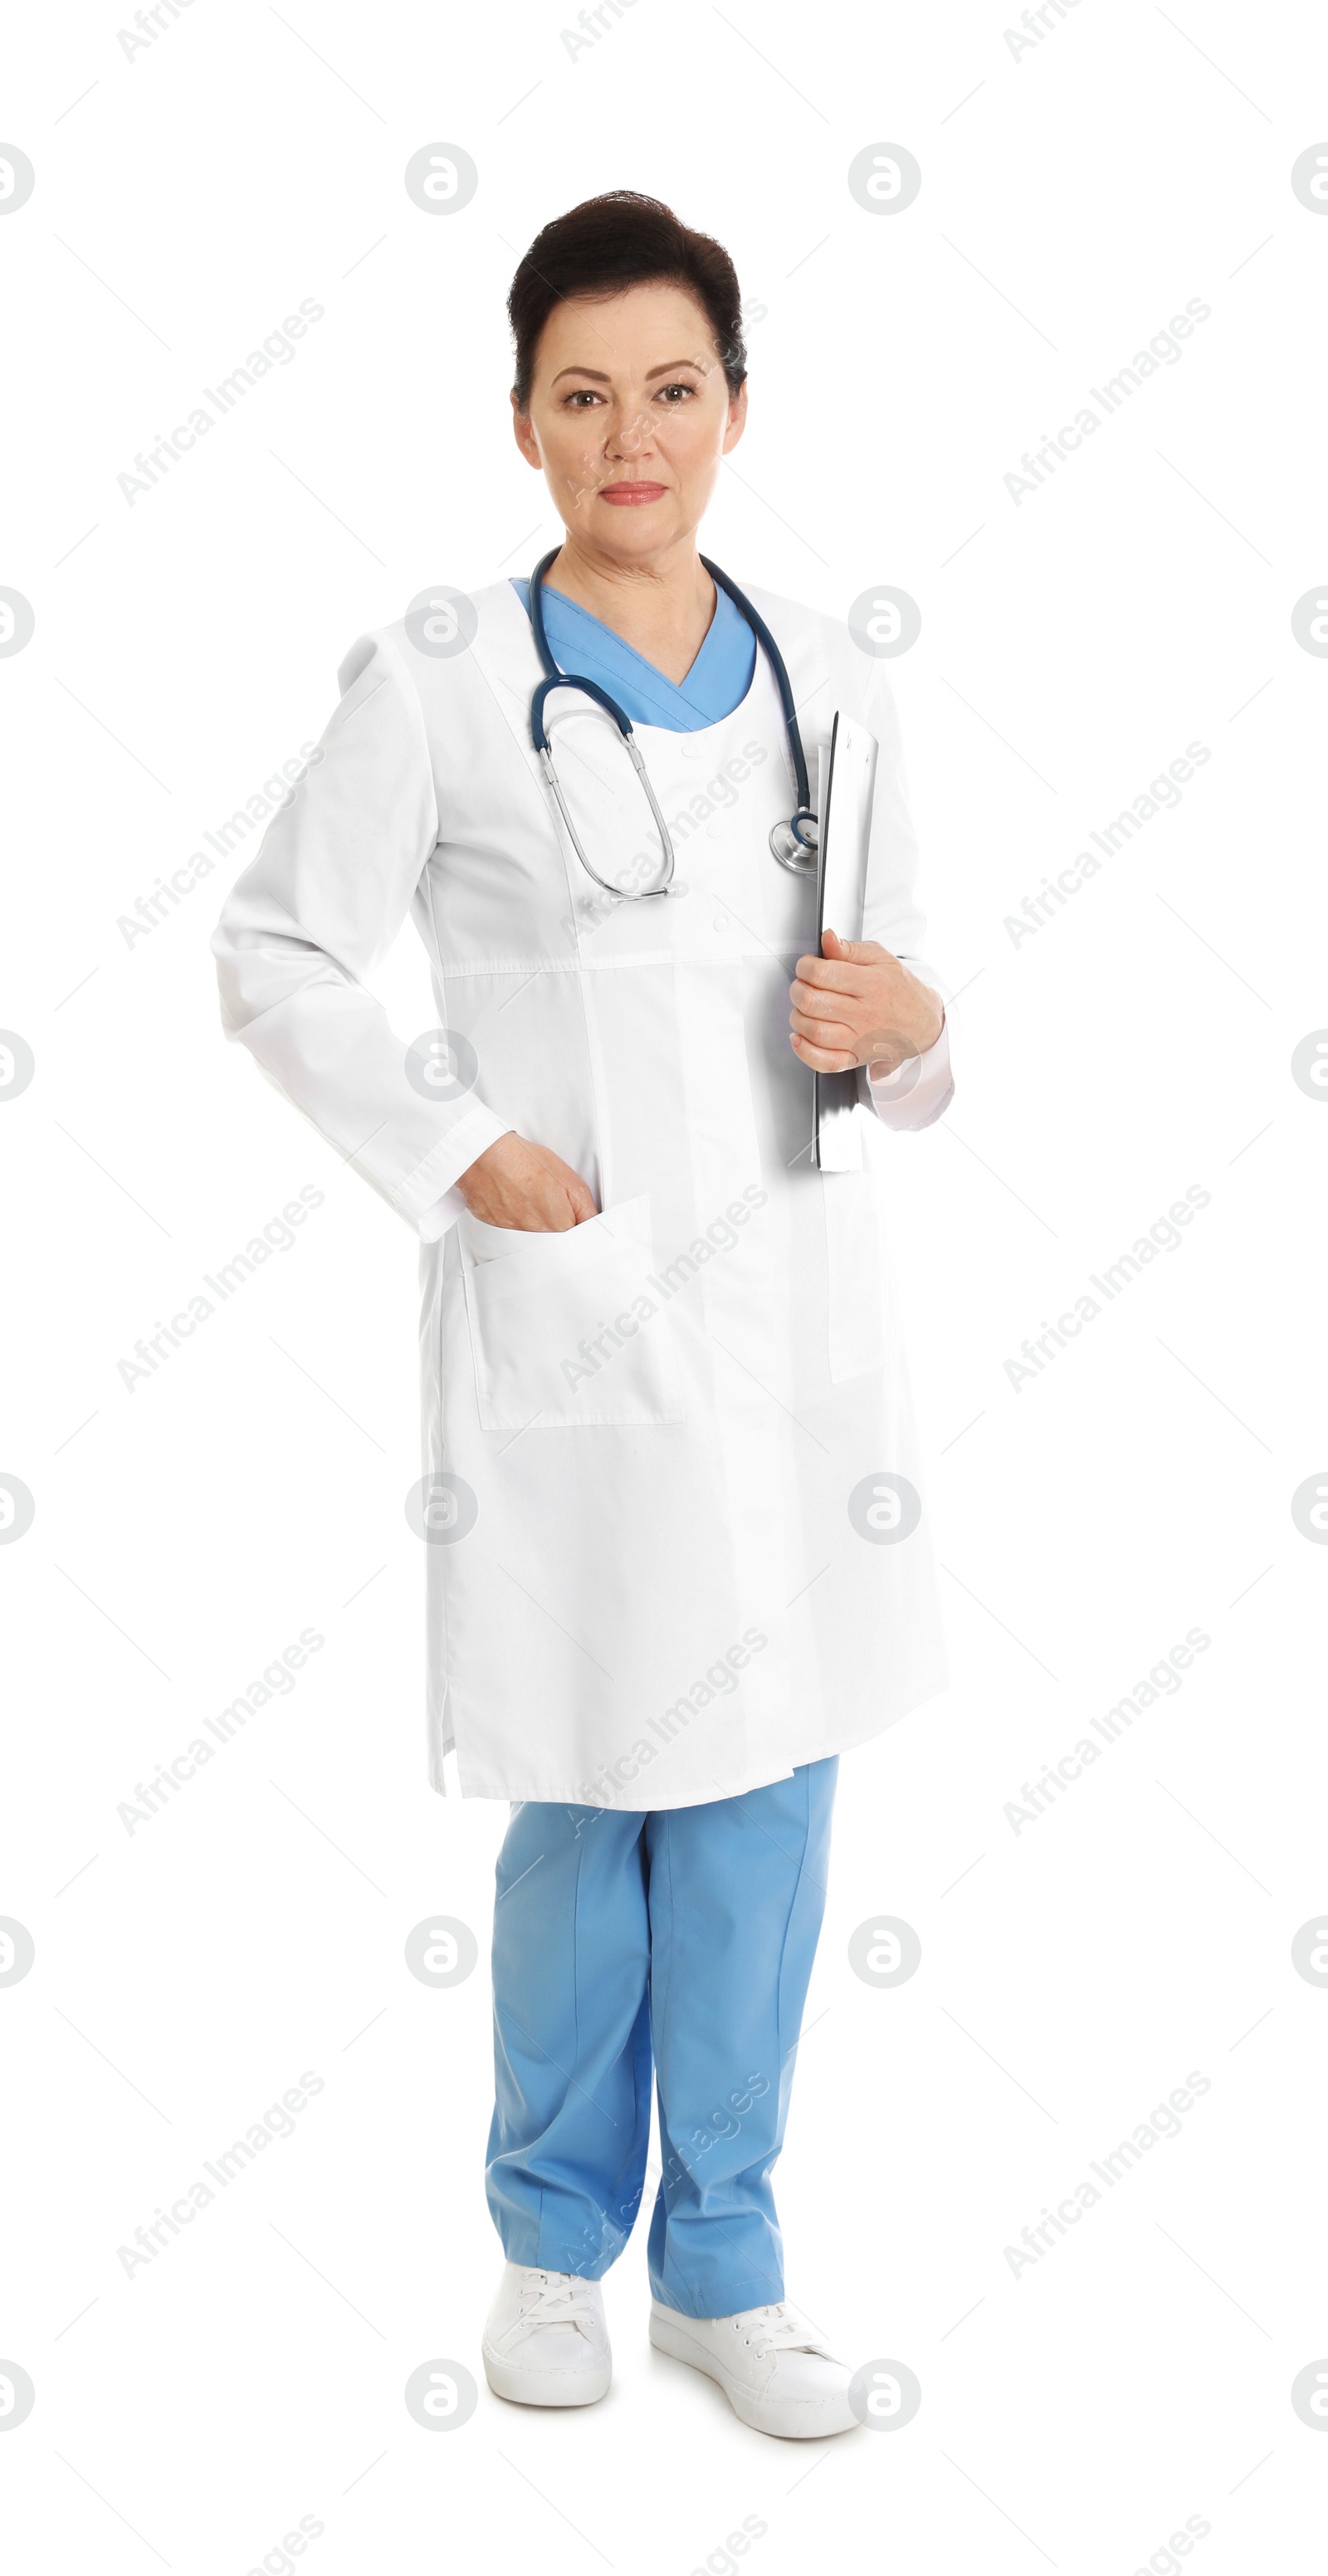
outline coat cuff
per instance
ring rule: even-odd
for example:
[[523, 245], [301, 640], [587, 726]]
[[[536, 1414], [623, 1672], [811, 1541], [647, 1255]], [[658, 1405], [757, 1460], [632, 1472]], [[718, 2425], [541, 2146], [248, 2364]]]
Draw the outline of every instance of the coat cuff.
[[459, 1219], [466, 1204], [458, 1186], [452, 1186], [416, 1221], [421, 1244], [429, 1245], [439, 1240]]
[[[404, 1181], [395, 1200], [398, 1211], [426, 1242], [433, 1241], [452, 1223], [460, 1210], [461, 1200], [453, 1185], [483, 1152], [511, 1129], [510, 1124], [476, 1099]], [[456, 1202], [447, 1213], [440, 1213], [448, 1200]]]
[[885, 1126], [901, 1132], [915, 1132], [928, 1126], [941, 1116], [953, 1095], [954, 1087], [948, 1040], [948, 1022], [943, 1020], [941, 1032], [932, 1047], [920, 1056], [907, 1058], [893, 1074], [873, 1076], [865, 1066], [859, 1069], [860, 1095]]

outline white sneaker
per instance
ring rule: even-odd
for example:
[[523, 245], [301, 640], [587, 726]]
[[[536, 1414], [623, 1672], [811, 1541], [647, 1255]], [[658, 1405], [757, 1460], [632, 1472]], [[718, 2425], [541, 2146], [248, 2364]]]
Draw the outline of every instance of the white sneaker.
[[484, 2328], [482, 2349], [486, 2377], [492, 2393], [515, 2402], [549, 2407], [591, 2404], [606, 2395], [611, 2379], [611, 2357], [600, 2285], [573, 2273], [508, 2263]]
[[720, 2385], [737, 2416], [750, 2427], [781, 2437], [811, 2439], [850, 2430], [858, 2421], [846, 2397], [853, 2371], [829, 2353], [819, 2334], [784, 2301], [718, 2319], [695, 2319], [651, 2301], [650, 2338], [653, 2347], [705, 2373]]

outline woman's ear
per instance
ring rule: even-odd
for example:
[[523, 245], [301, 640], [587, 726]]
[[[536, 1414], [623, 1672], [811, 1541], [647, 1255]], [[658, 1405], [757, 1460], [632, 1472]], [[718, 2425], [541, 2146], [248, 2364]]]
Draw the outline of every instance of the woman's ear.
[[737, 444], [743, 432], [747, 413], [747, 383], [745, 378], [738, 392], [730, 397], [722, 452], [726, 454]]
[[521, 413], [515, 389], [510, 396], [512, 407], [515, 440], [521, 453], [529, 465], [542, 471], [542, 461], [533, 427], [528, 413]]

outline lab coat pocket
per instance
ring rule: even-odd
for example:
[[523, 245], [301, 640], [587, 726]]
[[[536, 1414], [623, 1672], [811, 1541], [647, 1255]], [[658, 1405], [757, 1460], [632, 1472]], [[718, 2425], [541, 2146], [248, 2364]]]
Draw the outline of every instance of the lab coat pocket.
[[642, 1195], [562, 1232], [529, 1233], [493, 1227], [462, 1214], [465, 1292], [481, 1427], [492, 1430], [675, 1422], [683, 1415], [676, 1359], [660, 1295], [649, 1279], [653, 1260], [649, 1195]]
[[827, 1308], [829, 1372], [833, 1383], [841, 1383], [882, 1367], [884, 1361], [886, 1288], [873, 1174], [867, 1171], [821, 1174], [827, 1245]]

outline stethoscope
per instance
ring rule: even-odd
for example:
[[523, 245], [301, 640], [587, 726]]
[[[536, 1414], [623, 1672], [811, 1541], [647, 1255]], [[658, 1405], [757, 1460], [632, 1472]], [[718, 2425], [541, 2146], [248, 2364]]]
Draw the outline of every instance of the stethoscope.
[[[583, 868], [604, 891], [627, 901], [668, 894], [674, 870], [674, 848], [627, 715], [606, 690], [589, 678], [560, 671], [548, 644], [542, 597], [543, 580], [559, 549], [555, 547], [540, 560], [530, 579], [530, 618], [541, 665], [547, 675], [533, 692], [530, 717], [532, 741], [570, 839]], [[555, 768], [544, 719], [545, 703], [555, 688], [577, 689], [598, 704], [615, 722], [645, 794], [660, 837], [665, 871], [655, 886], [627, 889], [603, 878], [590, 863], [573, 822]], [[769, 834], [770, 851], [780, 865], [799, 876], [813, 876], [818, 865], [817, 818], [810, 806], [808, 774], [788, 673], [774, 636], [742, 592], [714, 563], [701, 556], [701, 563], [746, 619], [766, 655], [779, 691], [799, 801], [790, 820], [776, 823]]]

